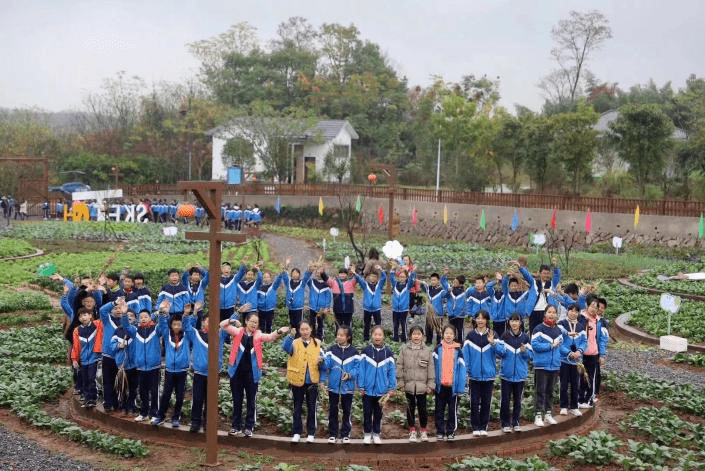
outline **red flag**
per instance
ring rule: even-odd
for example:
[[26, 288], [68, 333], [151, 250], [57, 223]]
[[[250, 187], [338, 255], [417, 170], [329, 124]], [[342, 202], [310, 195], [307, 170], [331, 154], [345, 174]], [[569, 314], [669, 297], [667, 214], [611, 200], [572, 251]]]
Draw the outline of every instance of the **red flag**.
[[590, 233], [592, 228], [591, 213], [590, 209], [588, 209], [588, 211], [586, 215], [585, 224], [585, 229], [586, 233]]
[[411, 220], [412, 224], [414, 224], [414, 226], [417, 222], [417, 211], [415, 207], [414, 207], [412, 211]]
[[380, 224], [384, 224], [384, 212], [382, 207], [381, 205], [378, 212], [378, 216], [379, 222]]
[[556, 219], [557, 211], [555, 207], [553, 210], [553, 212], [550, 221], [550, 225], [551, 229], [555, 231], [557, 228], [557, 224]]

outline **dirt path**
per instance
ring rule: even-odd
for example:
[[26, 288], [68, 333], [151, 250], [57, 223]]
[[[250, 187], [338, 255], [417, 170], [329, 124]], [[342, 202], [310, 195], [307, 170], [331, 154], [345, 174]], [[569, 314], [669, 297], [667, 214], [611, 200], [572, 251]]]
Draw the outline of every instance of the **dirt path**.
[[263, 233], [262, 238], [266, 241], [270, 248], [270, 257], [276, 262], [284, 263], [287, 257], [291, 257], [291, 266], [296, 267], [303, 271], [307, 268], [309, 262], [318, 260], [323, 253], [311, 243], [290, 237], [274, 234]]

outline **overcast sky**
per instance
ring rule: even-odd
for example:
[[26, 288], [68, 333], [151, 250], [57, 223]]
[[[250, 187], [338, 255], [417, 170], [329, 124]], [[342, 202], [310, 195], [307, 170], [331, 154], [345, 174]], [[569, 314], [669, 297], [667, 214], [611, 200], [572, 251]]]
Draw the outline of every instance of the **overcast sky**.
[[317, 28], [322, 22], [355, 23], [362, 37], [378, 44], [401, 76], [406, 76], [410, 85], [428, 86], [434, 73], [454, 82], [467, 74], [500, 78], [501, 104], [513, 111], [515, 102], [539, 111], [544, 99], [536, 83], [554, 67], [549, 53], [553, 45], [549, 30], [571, 10], [599, 9], [609, 20], [613, 35], [587, 64], [599, 80], [615, 82], [624, 89], [652, 78], [660, 85], [671, 79], [675, 90], [683, 85], [690, 73], [705, 77], [705, 0], [540, 1], [410, 0], [363, 0], [339, 2], [334, 0], [267, 1], [203, 0], [0, 0], [0, 108], [35, 107], [53, 111], [81, 109], [85, 94], [99, 89], [102, 80], [121, 71], [144, 78], [149, 83], [162, 80], [185, 81], [198, 73], [198, 62], [187, 52], [186, 43], [211, 37], [244, 20], [256, 27], [262, 44], [274, 37], [278, 24], [293, 16], [303, 16]]

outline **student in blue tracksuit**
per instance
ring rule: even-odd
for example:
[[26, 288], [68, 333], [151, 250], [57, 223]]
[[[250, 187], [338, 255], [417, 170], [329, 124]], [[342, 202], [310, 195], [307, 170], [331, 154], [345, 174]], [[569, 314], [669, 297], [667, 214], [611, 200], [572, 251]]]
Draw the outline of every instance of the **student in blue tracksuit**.
[[[455, 439], [455, 432], [457, 428], [457, 403], [460, 396], [465, 393], [465, 388], [467, 381], [467, 370], [462, 351], [462, 346], [455, 341], [457, 334], [454, 325], [447, 325], [443, 330], [443, 341], [436, 346], [433, 354], [435, 369], [435, 389], [436, 393], [435, 404], [435, 415], [437, 439], [451, 441]], [[448, 419], [444, 420], [446, 407], [448, 411]]]
[[578, 287], [576, 283], [568, 283], [563, 290], [562, 294], [558, 293], [555, 295], [566, 310], [572, 304], [577, 304], [578, 309], [581, 311], [587, 308], [586, 299], [587, 289]]
[[587, 345], [587, 338], [584, 325], [579, 318], [579, 310], [577, 304], [570, 304], [568, 307], [567, 318], [557, 323], [562, 333], [563, 337], [563, 341], [560, 348], [561, 352], [560, 379], [560, 415], [566, 415], [569, 411], [572, 415], [579, 416], [583, 415], [578, 408], [579, 378], [577, 363], [582, 359], [582, 355]]
[[441, 278], [442, 287], [447, 291], [446, 298], [446, 304], [447, 312], [450, 324], [456, 328], [457, 342], [462, 342], [464, 337], [464, 323], [467, 311], [466, 305], [467, 293], [465, 286], [465, 279], [464, 275], [459, 275], [454, 278], [451, 286], [449, 286], [446, 275]]
[[[552, 259], [552, 267], [548, 265], [541, 265], [539, 269], [539, 276], [534, 282], [529, 284], [529, 291], [532, 293], [533, 305], [527, 307], [527, 311], [530, 312], [529, 323], [529, 332], [533, 332], [535, 327], [543, 322], [544, 314], [545, 310], [548, 305], [544, 291], [549, 290], [556, 293], [560, 280], [560, 270], [557, 266], [557, 260], [554, 256]], [[526, 271], [526, 265], [522, 266]]]
[[[200, 266], [193, 266], [186, 272], [181, 275], [181, 283], [186, 289], [187, 293], [184, 304], [190, 304], [194, 307], [194, 311], [197, 315], [197, 322], [196, 327], [200, 329], [203, 316], [203, 312], [202, 308], [205, 304], [205, 294], [209, 281], [209, 272]], [[178, 314], [183, 314], [183, 306], [181, 306], [181, 310], [179, 311], [172, 308], [171, 315]]]
[[162, 287], [158, 295], [156, 303], [158, 310], [164, 300], [169, 303], [169, 314], [183, 314], [184, 305], [190, 301], [190, 294], [186, 287], [181, 281], [178, 270], [175, 268], [170, 268], [167, 273], [169, 282]]
[[138, 312], [142, 310], [146, 310], [152, 313], [152, 300], [151, 293], [149, 289], [145, 284], [144, 275], [138, 271], [134, 276], [134, 292], [139, 302], [139, 309], [134, 312]]
[[[159, 426], [164, 420], [170, 401], [172, 392], [175, 392], [175, 404], [171, 422], [172, 428], [180, 427], [181, 411], [185, 390], [186, 378], [190, 363], [190, 357], [191, 345], [189, 337], [185, 335], [182, 317], [177, 315], [169, 317], [167, 313], [160, 314], [157, 329], [158, 334], [162, 338], [165, 350], [165, 379], [157, 416], [152, 419], [152, 425]], [[184, 314], [188, 315], [192, 310], [191, 305], [187, 304], [184, 309]]]
[[[320, 383], [327, 383], [329, 402], [329, 443], [335, 443], [339, 435], [344, 444], [350, 443], [351, 421], [352, 404], [360, 361], [358, 350], [351, 345], [352, 337], [352, 332], [349, 326], [340, 326], [336, 333], [336, 342], [324, 354], [324, 360], [320, 368]], [[342, 425], [339, 430], [339, 407], [342, 408]]]
[[119, 297], [114, 301], [104, 304], [99, 311], [100, 318], [103, 325], [103, 338], [99, 340], [102, 344], [102, 363], [103, 385], [103, 405], [105, 412], [109, 412], [114, 409], [118, 409], [119, 405], [114, 390], [114, 384], [118, 369], [116, 362], [112, 355], [111, 343], [114, 332], [121, 326], [121, 314], [124, 309], [126, 313], [128, 308], [124, 298]]
[[588, 381], [581, 381], [579, 400], [579, 408], [589, 408], [593, 406], [600, 388], [600, 368], [605, 358], [609, 336], [607, 320], [600, 316], [600, 305], [606, 305], [606, 300], [601, 300], [591, 294], [586, 300], [587, 308], [582, 314], [582, 320], [585, 326], [587, 344], [583, 354], [583, 361], [588, 377]]
[[463, 354], [468, 376], [471, 380], [471, 427], [475, 436], [482, 436], [487, 435], [487, 429], [490, 419], [490, 407], [496, 370], [496, 358], [502, 347], [494, 331], [489, 328], [490, 315], [484, 311], [479, 311], [473, 321], [474, 329], [469, 332], [463, 345]]
[[[494, 297], [496, 281], [487, 282], [486, 277], [484, 275], [475, 277], [474, 286], [469, 287], [466, 292], [466, 316], [474, 318], [477, 313], [481, 310], [488, 312], [491, 316], [494, 309], [495, 295]], [[501, 274], [499, 280], [501, 284]]]
[[375, 270], [369, 272], [365, 279], [356, 272], [354, 276], [362, 291], [363, 295], [363, 320], [364, 322], [363, 335], [364, 342], [370, 340], [370, 330], [372, 319], [374, 319], [375, 326], [381, 325], [381, 298], [383, 289], [386, 282], [386, 272], [381, 270], [377, 264], [381, 274], [379, 281], [377, 278], [377, 271]]
[[244, 277], [237, 282], [236, 286], [236, 290], [239, 306], [239, 312], [241, 316], [241, 322], [244, 323], [244, 318], [250, 313], [257, 311], [258, 301], [257, 291], [262, 281], [262, 274], [259, 270], [259, 265], [257, 264], [250, 269], [246, 269]]
[[[136, 423], [146, 420], [150, 417], [156, 417], [158, 410], [158, 392], [160, 380], [161, 349], [160, 340], [156, 326], [149, 311], [140, 311], [139, 316], [139, 324], [135, 326], [131, 325], [127, 316], [122, 316], [122, 326], [136, 343], [135, 352], [135, 362], [138, 373], [139, 391], [141, 406], [139, 415], [135, 419]], [[161, 308], [164, 314], [169, 312], [168, 302], [164, 302]]]
[[[440, 276], [436, 273], [432, 273], [430, 277], [430, 284], [422, 280], [420, 285], [421, 289], [428, 297], [429, 302], [439, 318], [444, 316], [444, 302], [447, 292], [440, 283]], [[433, 340], [433, 336], [434, 332], [433, 329], [427, 329], [426, 336], [426, 343], [431, 344]], [[441, 340], [438, 336], [437, 343]], [[426, 314], [428, 317], [429, 313]]]
[[269, 271], [265, 271], [262, 276], [262, 281], [257, 290], [257, 306], [260, 322], [260, 328], [263, 333], [271, 333], [274, 316], [274, 311], [278, 302], [278, 296], [277, 291], [283, 280], [283, 274], [279, 274], [272, 282], [272, 276]]
[[322, 268], [316, 267], [308, 282], [309, 296], [309, 320], [314, 332], [314, 337], [324, 340], [324, 334], [325, 316], [329, 313], [332, 302], [332, 292], [330, 287], [327, 282], [328, 277]]
[[[522, 408], [522, 400], [525, 383], [528, 376], [528, 362], [534, 357], [530, 337], [522, 329], [522, 318], [518, 313], [514, 313], [508, 321], [509, 327], [501, 337], [502, 346], [498, 351], [498, 356], [501, 360], [500, 370], [501, 388], [500, 420], [503, 433], [507, 433], [513, 431], [518, 432], [522, 430], [519, 424]], [[513, 406], [510, 416], [510, 402]]]
[[81, 391], [85, 401], [84, 406], [90, 408], [96, 406], [97, 394], [97, 390], [95, 381], [98, 362], [101, 352], [102, 324], [100, 320], [93, 320], [91, 310], [82, 306], [76, 313], [80, 323], [73, 332], [73, 343], [71, 355], [73, 367], [82, 371], [80, 377], [82, 381]]
[[[209, 342], [208, 323], [208, 315], [206, 314], [203, 320], [201, 330], [196, 330], [195, 325], [197, 319], [196, 314], [192, 313], [183, 317], [183, 326], [185, 334], [191, 344], [192, 350], [192, 362], [193, 376], [191, 422], [189, 432], [198, 432], [203, 424], [205, 429], [207, 391], [208, 361]], [[218, 337], [217, 333], [209, 337], [218, 342], [218, 364], [217, 371], [220, 371], [222, 365], [223, 351], [223, 339]]]
[[[122, 326], [121, 320], [119, 327], [115, 330], [111, 339], [110, 350], [118, 368], [124, 367], [127, 378], [128, 389], [127, 395], [122, 398], [119, 405], [120, 409], [127, 414], [136, 414], [136, 402], [138, 383], [138, 378], [135, 361], [136, 355], [136, 342]], [[128, 322], [133, 326], [136, 322], [136, 314], [130, 310], [123, 314], [128, 317]]]
[[549, 304], [545, 311], [544, 321], [535, 328], [531, 338], [531, 344], [534, 351], [534, 369], [536, 388], [536, 415], [534, 424], [539, 427], [548, 424], [557, 424], [556, 420], [552, 417], [553, 393], [553, 384], [560, 369], [561, 359], [560, 347], [563, 340], [563, 335], [557, 324], [557, 310], [555, 306]]
[[390, 272], [390, 283], [392, 290], [392, 295], [391, 299], [393, 319], [393, 341], [407, 342], [407, 319], [410, 302], [409, 300], [411, 288], [415, 285], [416, 276], [416, 272], [407, 273], [406, 269], [402, 268], [398, 270], [396, 277], [394, 267]]
[[[303, 279], [299, 268], [292, 268], [288, 275], [285, 270], [282, 274], [282, 280], [286, 289], [286, 306], [288, 310], [290, 327], [297, 328], [301, 321], [305, 302], [305, 289], [311, 276], [310, 269], [303, 274]], [[289, 268], [290, 260], [288, 257], [285, 268]]]
[[236, 274], [232, 274], [232, 268], [230, 262], [222, 262], [221, 269], [220, 290], [219, 294], [220, 300], [220, 321], [230, 318], [234, 313], [234, 308], [237, 298], [237, 286], [245, 274], [247, 269], [245, 263], [241, 264]]
[[364, 433], [363, 444], [367, 445], [373, 442], [377, 445], [382, 443], [380, 435], [381, 431], [382, 409], [380, 402], [381, 397], [386, 394], [393, 395], [396, 388], [396, 367], [392, 350], [384, 344], [384, 331], [380, 325], [376, 325], [371, 330], [372, 343], [365, 347], [360, 354], [360, 365], [358, 370], [357, 383], [363, 397], [363, 425]]
[[519, 271], [529, 287], [529, 289], [523, 291], [520, 284], [514, 272], [508, 274], [502, 280], [502, 287], [504, 294], [501, 309], [497, 309], [495, 318], [493, 324], [495, 330], [503, 333], [506, 327], [506, 322], [513, 313], [519, 313], [524, 318], [529, 318], [532, 309], [536, 303], [536, 291], [530, 287], [536, 285], [533, 277], [524, 266], [519, 266]]

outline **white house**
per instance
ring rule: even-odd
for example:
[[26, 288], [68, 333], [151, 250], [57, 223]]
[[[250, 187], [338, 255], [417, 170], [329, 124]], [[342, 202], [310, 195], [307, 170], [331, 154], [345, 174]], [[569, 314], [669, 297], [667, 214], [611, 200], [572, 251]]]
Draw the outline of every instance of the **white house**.
[[[346, 120], [322, 120], [301, 135], [289, 138], [290, 153], [293, 163], [294, 172], [293, 179], [294, 183], [305, 183], [316, 179], [320, 181], [337, 181], [335, 175], [323, 175], [326, 155], [331, 151], [337, 162], [350, 162], [352, 141], [358, 139], [358, 135], [350, 123]], [[246, 118], [237, 118], [227, 123], [208, 131], [208, 135], [212, 136], [212, 180], [227, 180], [227, 160], [223, 155], [226, 144], [230, 139], [241, 137], [249, 141], [253, 148], [255, 160], [254, 168], [247, 169], [246, 178], [250, 181], [256, 175], [265, 172], [266, 168], [260, 156], [266, 148], [266, 143], [255, 137], [258, 133], [248, 132], [251, 121]], [[342, 181], [347, 181], [350, 177], [349, 164]]]

